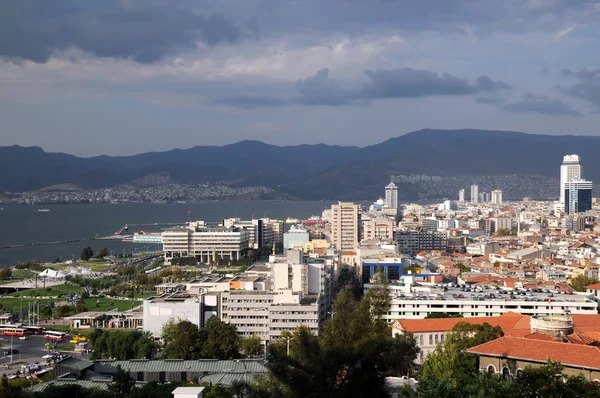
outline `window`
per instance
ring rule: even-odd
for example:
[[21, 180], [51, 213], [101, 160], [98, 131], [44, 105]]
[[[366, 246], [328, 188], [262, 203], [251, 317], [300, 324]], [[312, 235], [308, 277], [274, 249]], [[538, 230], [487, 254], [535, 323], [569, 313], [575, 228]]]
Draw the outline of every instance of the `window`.
[[437, 346], [438, 342], [438, 334], [435, 334], [435, 343]]
[[489, 365], [487, 368], [487, 372], [492, 375], [495, 374], [495, 370], [496, 371], [494, 366], [493, 365]]
[[432, 345], [433, 343], [433, 336], [431, 333], [429, 336], [429, 345]]
[[503, 367], [502, 372], [502, 374], [503, 378], [508, 379], [510, 376], [510, 371], [507, 367]]

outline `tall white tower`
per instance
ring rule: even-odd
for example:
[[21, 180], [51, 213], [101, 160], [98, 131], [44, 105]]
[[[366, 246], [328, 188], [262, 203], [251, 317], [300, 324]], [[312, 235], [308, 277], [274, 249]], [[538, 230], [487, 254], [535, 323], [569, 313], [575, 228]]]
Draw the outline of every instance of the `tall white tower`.
[[460, 189], [459, 192], [459, 200], [457, 200], [461, 203], [464, 203], [465, 201], [465, 191], [464, 189]]
[[471, 201], [471, 203], [477, 204], [479, 199], [479, 190], [478, 185], [471, 185], [470, 189], [471, 193], [470, 191], [471, 197], [470, 195]]
[[491, 200], [492, 204], [495, 204], [499, 205], [503, 203], [502, 192], [501, 190], [493, 190], [491, 193]]
[[398, 207], [398, 187], [392, 182], [390, 182], [385, 188], [385, 206], [389, 207], [390, 208], [397, 209]]
[[565, 201], [565, 191], [568, 182], [578, 179], [582, 179], [582, 167], [580, 161], [579, 155], [575, 154], [567, 155], [563, 156], [563, 161], [560, 168], [560, 203], [564, 209]]

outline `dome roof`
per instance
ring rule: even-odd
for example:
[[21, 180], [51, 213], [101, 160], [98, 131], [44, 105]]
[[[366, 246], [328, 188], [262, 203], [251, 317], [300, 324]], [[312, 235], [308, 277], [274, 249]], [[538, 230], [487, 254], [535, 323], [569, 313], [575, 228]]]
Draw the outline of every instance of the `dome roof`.
[[538, 223], [536, 222], [532, 224], [529, 228], [529, 230], [542, 230], [542, 226]]

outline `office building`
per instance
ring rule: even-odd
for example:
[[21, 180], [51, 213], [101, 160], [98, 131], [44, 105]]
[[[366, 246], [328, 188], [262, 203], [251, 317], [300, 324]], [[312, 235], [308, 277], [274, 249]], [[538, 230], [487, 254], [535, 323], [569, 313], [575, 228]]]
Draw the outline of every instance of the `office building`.
[[[398, 247], [398, 251], [402, 254], [413, 256], [417, 254], [420, 251], [440, 250], [445, 251], [447, 248], [447, 237], [446, 232], [418, 230], [414, 230], [410, 231], [400, 231], [396, 232], [396, 243]], [[436, 229], [437, 227], [437, 220], [436, 222]]]
[[459, 191], [458, 198], [459, 203], [464, 203], [465, 201], [465, 191], [464, 189], [460, 189]]
[[592, 182], [581, 179], [573, 179], [570, 181], [565, 183], [564, 200], [564, 210], [566, 214], [574, 214], [589, 211], [592, 207]]
[[385, 241], [392, 240], [395, 227], [395, 221], [388, 219], [382, 219], [376, 218], [374, 219], [366, 220], [362, 222], [363, 229], [362, 240], [381, 240]]
[[491, 192], [491, 202], [494, 204], [499, 205], [503, 203], [502, 192], [501, 190], [495, 190]]
[[260, 249], [264, 247], [271, 247], [274, 243], [278, 243], [282, 242], [283, 223], [278, 220], [272, 220], [268, 218], [253, 219], [246, 221], [239, 218], [229, 218], [222, 221], [222, 226], [229, 228], [242, 228], [248, 231], [250, 235], [250, 248], [256, 249]]
[[471, 185], [470, 189], [470, 193], [471, 203], [476, 204], [478, 203], [479, 199], [479, 189], [478, 185]]
[[392, 182], [390, 182], [385, 188], [385, 206], [390, 208], [397, 209], [398, 207], [398, 187]]
[[246, 230], [242, 228], [212, 227], [207, 226], [201, 221], [191, 223], [188, 227], [181, 226], [165, 229], [162, 233], [163, 250], [165, 258], [165, 262], [169, 265], [173, 258], [182, 257], [196, 257], [198, 261], [206, 263], [216, 262], [220, 259], [238, 260], [244, 257], [249, 247], [250, 239], [250, 233]]
[[565, 196], [566, 184], [571, 181], [582, 178], [582, 168], [579, 156], [575, 154], [563, 156], [563, 161], [560, 168], [560, 204], [564, 206], [566, 198]]
[[293, 225], [288, 232], [283, 234], [283, 245], [284, 255], [289, 250], [295, 249], [298, 250], [304, 250], [306, 243], [310, 241], [309, 234], [307, 229], [301, 225]]
[[356, 249], [360, 240], [361, 212], [360, 206], [350, 202], [340, 202], [331, 206], [332, 213], [331, 218], [332, 233], [331, 234], [333, 243], [336, 249], [344, 251], [347, 250], [351, 251]]
[[363, 284], [367, 284], [371, 282], [371, 278], [373, 278], [377, 272], [382, 272], [385, 279], [391, 281], [395, 281], [399, 280], [403, 273], [402, 257], [392, 254], [393, 255], [378, 254], [361, 258], [362, 265], [361, 263], [362, 280]]

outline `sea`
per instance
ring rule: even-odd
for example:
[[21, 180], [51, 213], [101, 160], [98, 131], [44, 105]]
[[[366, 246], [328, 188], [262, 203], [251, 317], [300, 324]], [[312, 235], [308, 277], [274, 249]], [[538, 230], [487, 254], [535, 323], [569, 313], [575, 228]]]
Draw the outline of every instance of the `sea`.
[[295, 218], [306, 219], [313, 215], [320, 215], [324, 209], [331, 206], [332, 201], [204, 201], [200, 202], [174, 203], [75, 204], [0, 205], [0, 247], [15, 245], [72, 240], [82, 240], [75, 242], [0, 249], [0, 266], [12, 265], [26, 261], [50, 261], [57, 257], [64, 261], [78, 259], [82, 248], [89, 245], [95, 252], [103, 246], [114, 254], [155, 250], [161, 250], [161, 245], [139, 244], [112, 239], [108, 240], [95, 240], [94, 238], [113, 235], [125, 225], [129, 225], [128, 235], [138, 231], [152, 232], [160, 232], [171, 224], [183, 224], [188, 221], [203, 220], [210, 223], [217, 223], [226, 218], [236, 217], [243, 219], [266, 217], [277, 219]]

